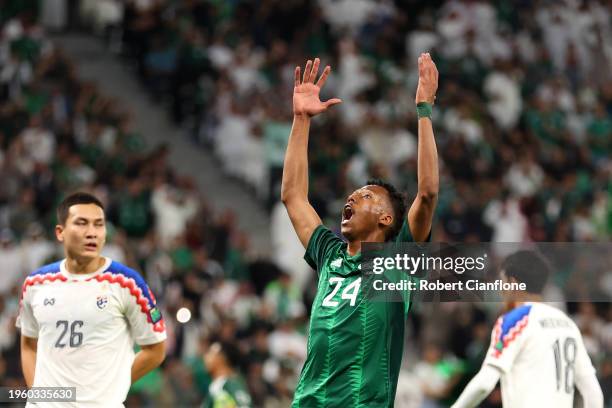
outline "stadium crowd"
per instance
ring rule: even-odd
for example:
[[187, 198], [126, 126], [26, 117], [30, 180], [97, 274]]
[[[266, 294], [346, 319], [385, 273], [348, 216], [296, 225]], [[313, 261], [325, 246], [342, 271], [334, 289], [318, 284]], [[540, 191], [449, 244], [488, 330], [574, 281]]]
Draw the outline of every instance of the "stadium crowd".
[[[147, 90], [165, 105], [172, 119], [190, 129], [190, 136], [215, 153], [227, 173], [244, 182], [271, 211], [275, 252], [270, 259], [250, 258], [249, 237], [236, 227], [236, 213], [213, 213], [189, 176], [176, 174], [167, 160], [169, 146], [147, 148], [145, 137], [132, 128], [129, 108], [105, 95], [103, 85], [80, 81], [74, 63], [51, 41], [37, 19], [36, 6], [20, 1], [2, 1], [0, 56], [0, 252], [4, 272], [0, 284], [0, 385], [21, 385], [18, 333], [14, 326], [22, 278], [47, 261], [61, 257], [53, 238], [54, 207], [67, 192], [82, 188], [95, 193], [106, 205], [110, 234], [105, 254], [140, 269], [160, 302], [169, 332], [169, 355], [164, 365], [133, 386], [129, 402], [140, 405], [196, 406], [207, 398], [211, 377], [201, 358], [212, 338], [234, 343], [244, 357], [235, 369], [242, 375], [256, 406], [288, 407], [306, 351], [306, 332], [314, 275], [300, 259], [303, 253], [277, 199], [285, 147], [290, 129], [293, 68], [315, 54], [333, 67], [325, 95], [343, 98], [344, 103], [314, 122], [310, 144], [311, 200], [329, 227], [337, 227], [346, 194], [372, 176], [388, 179], [412, 195], [416, 189], [416, 117], [413, 109], [417, 54], [430, 49], [440, 72], [441, 85], [433, 119], [440, 157], [441, 184], [433, 240], [458, 242], [609, 241], [612, 233], [612, 8], [600, 1], [395, 1], [349, 0], [233, 2], [152, 0], [140, 1], [80, 1], [83, 22], [104, 33]], [[478, 368], [488, 346], [492, 322], [501, 305], [417, 305], [408, 324], [408, 349], [398, 387], [398, 407], [445, 407]], [[581, 328], [609, 405], [612, 401], [612, 308], [609, 303], [567, 303], [566, 307]], [[191, 320], [180, 324], [174, 316], [182, 306], [191, 310]], [[501, 406], [499, 393], [487, 399], [487, 407]], [[612, 298], [612, 281], [599, 282]]]

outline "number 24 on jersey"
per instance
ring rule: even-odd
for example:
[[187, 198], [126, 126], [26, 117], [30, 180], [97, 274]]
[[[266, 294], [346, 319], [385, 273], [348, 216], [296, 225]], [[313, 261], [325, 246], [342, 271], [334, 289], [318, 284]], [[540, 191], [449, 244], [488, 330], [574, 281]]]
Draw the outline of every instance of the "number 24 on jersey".
[[341, 289], [344, 286], [344, 288], [341, 293], [341, 299], [350, 301], [350, 306], [355, 306], [361, 283], [361, 278], [359, 278], [346, 285], [343, 284], [346, 278], [338, 277], [333, 277], [329, 279], [329, 283], [332, 287], [332, 291], [325, 297], [322, 303], [322, 306], [327, 307], [337, 307], [340, 302], [336, 300], [333, 300], [336, 295]]

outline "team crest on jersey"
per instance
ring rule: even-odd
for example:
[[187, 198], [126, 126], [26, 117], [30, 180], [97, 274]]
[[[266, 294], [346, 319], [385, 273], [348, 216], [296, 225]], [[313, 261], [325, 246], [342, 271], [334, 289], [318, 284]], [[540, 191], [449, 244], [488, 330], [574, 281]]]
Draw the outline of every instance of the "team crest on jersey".
[[160, 321], [162, 318], [161, 312], [155, 307], [154, 307], [150, 310], [149, 315], [150, 313], [151, 322], [154, 324]]
[[103, 309], [107, 306], [108, 302], [108, 298], [106, 295], [102, 295], [97, 297], [96, 304], [99, 309]]
[[342, 265], [342, 258], [338, 258], [336, 259], [330, 263], [330, 267], [334, 269], [340, 268]]

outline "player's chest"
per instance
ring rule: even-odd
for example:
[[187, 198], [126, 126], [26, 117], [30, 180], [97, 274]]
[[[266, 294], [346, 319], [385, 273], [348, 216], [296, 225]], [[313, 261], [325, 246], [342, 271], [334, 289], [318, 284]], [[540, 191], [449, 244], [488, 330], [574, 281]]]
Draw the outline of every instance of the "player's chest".
[[347, 308], [353, 308], [358, 305], [361, 298], [361, 285], [362, 283], [361, 272], [358, 264], [345, 259], [342, 257], [330, 258], [324, 265], [318, 289], [319, 297], [319, 302], [323, 312], [331, 312]]
[[88, 281], [90, 282], [65, 282], [39, 286], [32, 297], [32, 307], [35, 318], [41, 329], [57, 326], [59, 320], [69, 322], [80, 321], [90, 327], [102, 326], [121, 316], [121, 303], [118, 294], [112, 290], [111, 285]]
[[373, 324], [377, 322], [387, 322], [392, 317], [398, 315], [400, 321], [403, 316], [404, 304], [401, 297], [389, 299], [374, 290], [373, 279], [374, 275], [363, 272], [359, 261], [338, 257], [332, 258], [323, 265], [321, 277], [318, 283], [317, 297], [315, 301], [315, 311], [317, 318], [314, 325], [328, 328], [334, 325], [350, 325], [354, 319], [366, 314]]

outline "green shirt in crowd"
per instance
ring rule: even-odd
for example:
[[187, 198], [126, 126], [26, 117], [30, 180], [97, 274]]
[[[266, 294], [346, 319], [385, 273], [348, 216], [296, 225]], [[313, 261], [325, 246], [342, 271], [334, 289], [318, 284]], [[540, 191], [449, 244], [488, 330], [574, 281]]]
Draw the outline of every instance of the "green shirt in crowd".
[[252, 407], [252, 403], [251, 398], [243, 381], [240, 377], [235, 376], [231, 377], [223, 377], [215, 379], [211, 384], [209, 388], [209, 396], [203, 405], [203, 408], [248, 408]]

